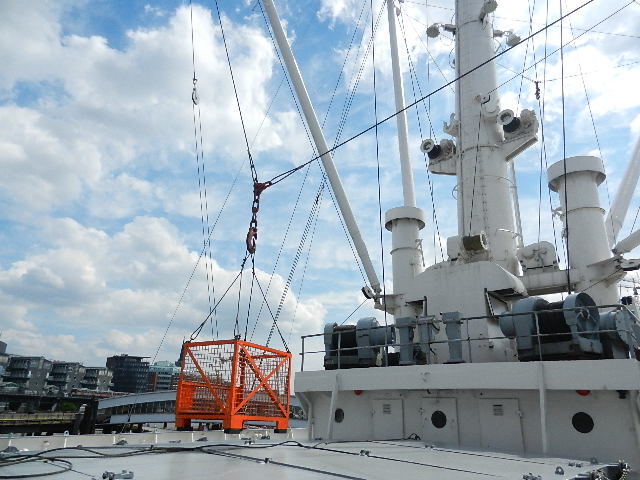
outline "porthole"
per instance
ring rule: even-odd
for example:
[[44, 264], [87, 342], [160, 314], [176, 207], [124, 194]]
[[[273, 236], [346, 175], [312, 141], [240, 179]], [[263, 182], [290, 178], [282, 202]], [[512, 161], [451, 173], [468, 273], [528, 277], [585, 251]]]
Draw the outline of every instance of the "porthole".
[[344, 419], [344, 413], [343, 409], [339, 408], [337, 410], [336, 408], [334, 415], [334, 419], [336, 423], [341, 423]]
[[583, 433], [588, 433], [592, 431], [594, 427], [594, 421], [592, 417], [588, 414], [584, 412], [579, 412], [574, 414], [572, 418], [572, 425], [578, 432]]
[[433, 413], [431, 417], [431, 421], [434, 427], [439, 429], [443, 428], [446, 424], [447, 422], [447, 418], [445, 413], [439, 410], [434, 412]]

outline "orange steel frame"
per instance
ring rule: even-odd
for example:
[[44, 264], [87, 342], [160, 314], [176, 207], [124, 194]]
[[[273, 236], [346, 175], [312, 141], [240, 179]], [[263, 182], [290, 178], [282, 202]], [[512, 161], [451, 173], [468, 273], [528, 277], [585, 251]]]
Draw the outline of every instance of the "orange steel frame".
[[[291, 354], [252, 343], [235, 339], [231, 340], [183, 343], [181, 361], [181, 370], [177, 388], [175, 415], [176, 429], [190, 429], [192, 419], [207, 420], [221, 420], [225, 431], [238, 431], [244, 428], [244, 421], [274, 422], [276, 430], [287, 430], [290, 407]], [[211, 347], [212, 351], [226, 345], [233, 345], [232, 364], [229, 378], [223, 378], [218, 372], [206, 371], [206, 365], [201, 365], [192, 351], [193, 347]], [[212, 401], [207, 409], [195, 404], [196, 389], [206, 387], [206, 392]], [[268, 381], [277, 375], [286, 375], [284, 382], [284, 392], [276, 393]], [[200, 378], [185, 375], [185, 366], [188, 355]], [[257, 410], [270, 410], [271, 415], [260, 415], [244, 414], [240, 411], [252, 406]], [[274, 359], [269, 363], [270, 371], [262, 371], [260, 367], [266, 359]], [[266, 394], [269, 400], [266, 406], [264, 400], [257, 400], [256, 395], [261, 391]], [[248, 369], [255, 377], [253, 385], [248, 385], [246, 378], [249, 374]], [[249, 349], [260, 351], [260, 354], [251, 354]]]

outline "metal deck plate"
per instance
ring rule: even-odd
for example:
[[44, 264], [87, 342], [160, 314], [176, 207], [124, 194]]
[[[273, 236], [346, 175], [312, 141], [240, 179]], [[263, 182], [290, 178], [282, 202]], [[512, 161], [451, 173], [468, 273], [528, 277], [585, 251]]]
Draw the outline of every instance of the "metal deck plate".
[[[520, 479], [529, 474], [546, 479], [565, 479], [599, 467], [583, 460], [548, 458], [531, 458], [515, 455], [478, 451], [445, 449], [429, 446], [419, 441], [379, 441], [320, 444], [304, 442], [281, 443], [275, 440], [258, 440], [254, 445], [244, 445], [244, 441], [202, 442], [114, 447], [98, 447], [94, 450], [106, 455], [99, 458], [85, 450], [71, 448], [41, 453], [46, 457], [64, 457], [72, 463], [71, 470], [54, 475], [58, 479], [102, 478], [103, 472], [133, 471], [136, 479], [186, 479], [235, 478], [313, 479], [328, 478], [377, 479], [401, 478], [405, 480], [416, 478], [433, 478], [457, 480], [482, 479]], [[3, 478], [48, 472], [63, 469], [52, 464], [39, 461], [0, 467], [0, 474]], [[557, 467], [561, 467], [565, 474], [556, 474]], [[164, 447], [171, 449], [170, 453], [164, 453]], [[24, 451], [20, 454], [40, 453]], [[577, 460], [581, 467], [574, 466]]]

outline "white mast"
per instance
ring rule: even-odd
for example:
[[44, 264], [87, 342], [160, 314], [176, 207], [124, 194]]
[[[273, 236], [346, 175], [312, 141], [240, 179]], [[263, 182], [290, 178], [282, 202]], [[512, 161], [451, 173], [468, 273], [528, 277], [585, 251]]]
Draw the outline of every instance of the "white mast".
[[387, 1], [388, 20], [394, 89], [396, 111], [399, 112], [396, 116], [402, 180], [404, 202], [404, 206], [416, 207], [416, 202], [414, 188], [414, 183], [408, 147], [408, 133], [404, 97], [402, 78], [400, 67], [398, 49], [394, 0]]
[[[491, 260], [516, 275], [520, 269], [516, 258], [517, 238], [514, 207], [511, 193], [512, 183], [508, 161], [504, 149], [500, 147], [504, 137], [496, 117], [500, 109], [497, 88], [495, 61], [491, 61], [482, 67], [468, 74], [459, 80], [456, 91], [456, 118], [459, 126], [457, 148], [459, 154], [456, 171], [457, 180], [459, 235], [465, 245], [469, 261], [482, 260]], [[480, 0], [456, 0], [456, 72], [458, 77], [494, 56], [493, 26], [489, 12], [496, 8], [496, 2]], [[483, 242], [475, 241], [482, 234], [486, 235], [486, 248], [480, 248]]]
[[609, 244], [612, 248], [623, 224], [628, 210], [629, 205], [637, 184], [640, 173], [640, 138], [636, 145], [628, 166], [622, 179], [614, 200], [611, 205], [610, 210], [605, 222]]
[[413, 177], [408, 146], [408, 133], [401, 71], [399, 59], [396, 26], [396, 11], [393, 0], [388, 0], [387, 4], [390, 46], [396, 111], [400, 112], [396, 116], [404, 205], [387, 211], [385, 215], [385, 227], [392, 232], [392, 258], [394, 303], [395, 307], [394, 312], [395, 319], [414, 314], [413, 310], [408, 308], [402, 298], [418, 273], [422, 272], [423, 268], [421, 250], [419, 240], [419, 230], [425, 226], [423, 211], [416, 207]]
[[349, 233], [354, 243], [355, 248], [361, 260], [371, 287], [375, 293], [381, 292], [380, 283], [377, 276], [348, 200], [341, 181], [330, 154], [326, 153], [330, 150], [325, 139], [294, 57], [272, 0], [262, 0], [277, 43], [281, 53], [301, 107], [315, 143], [318, 153], [322, 155], [321, 160], [335, 196]]

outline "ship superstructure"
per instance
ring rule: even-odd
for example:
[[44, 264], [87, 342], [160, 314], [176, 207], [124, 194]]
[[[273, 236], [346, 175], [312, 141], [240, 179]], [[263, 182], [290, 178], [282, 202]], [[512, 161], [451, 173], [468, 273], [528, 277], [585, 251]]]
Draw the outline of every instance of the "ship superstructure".
[[[311, 439], [335, 440], [394, 439], [417, 435], [435, 444], [518, 452], [628, 459], [640, 465], [640, 367], [637, 360], [640, 333], [633, 306], [621, 305], [617, 285], [627, 271], [637, 269], [639, 262], [621, 256], [637, 245], [635, 233], [615, 246], [612, 230], [620, 225], [637, 180], [637, 156], [632, 159], [623, 185], [607, 220], [599, 203], [598, 188], [605, 178], [603, 163], [598, 157], [582, 156], [560, 159], [547, 169], [549, 189], [558, 193], [568, 252], [568, 266], [561, 270], [553, 244], [545, 241], [523, 246], [514, 167], [517, 156], [537, 141], [539, 123], [532, 109], [515, 113], [500, 104], [495, 68], [494, 37], [506, 34], [492, 28], [496, 1], [457, 0], [455, 25], [433, 25], [427, 33], [435, 37], [442, 28], [455, 35], [456, 106], [443, 131], [449, 136], [442, 140], [424, 139], [420, 148], [427, 154], [431, 173], [456, 176], [458, 235], [447, 239], [447, 260], [423, 268], [419, 231], [425, 226], [425, 213], [416, 206], [406, 135], [405, 107], [395, 39], [396, 5], [389, 1], [388, 12], [404, 203], [386, 212], [385, 225], [392, 235], [393, 293], [382, 294], [376, 275], [369, 275], [370, 286], [363, 291], [394, 319], [394, 326], [380, 326], [374, 318], [363, 318], [354, 325], [327, 324], [324, 331], [325, 371], [301, 372], [295, 377], [295, 390], [309, 414]], [[328, 151], [271, 0], [264, 1], [281, 50], [320, 152]], [[508, 46], [516, 49], [520, 40], [509, 33]], [[561, 301], [549, 301], [540, 295], [562, 294]], [[333, 186], [340, 181], [328, 170]], [[322, 162], [332, 164], [328, 153]]]

